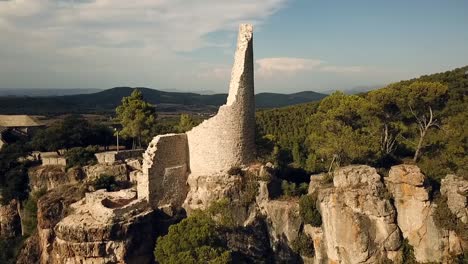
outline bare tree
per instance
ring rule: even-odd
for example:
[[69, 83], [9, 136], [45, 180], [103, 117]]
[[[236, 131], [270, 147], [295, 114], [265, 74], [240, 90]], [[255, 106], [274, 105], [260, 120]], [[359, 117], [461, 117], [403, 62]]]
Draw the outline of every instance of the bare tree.
[[384, 124], [383, 134], [381, 137], [381, 143], [380, 147], [382, 152], [386, 154], [390, 154], [391, 153], [395, 150], [396, 146], [396, 142], [397, 136], [395, 135], [390, 134], [388, 124]]
[[420, 117], [418, 117], [411, 107], [410, 105], [410, 110], [412, 114], [416, 119], [416, 120], [418, 127], [420, 136], [419, 139], [413, 159], [414, 163], [418, 160], [423, 144], [424, 139], [428, 131], [431, 127], [439, 127], [438, 121], [434, 118], [433, 112], [431, 107], [430, 106], [428, 107], [429, 111], [429, 115], [424, 114]]

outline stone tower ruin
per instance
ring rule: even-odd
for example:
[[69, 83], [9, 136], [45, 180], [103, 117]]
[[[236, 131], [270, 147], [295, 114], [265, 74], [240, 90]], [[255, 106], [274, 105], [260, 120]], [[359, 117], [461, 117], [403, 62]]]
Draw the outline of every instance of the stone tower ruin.
[[221, 106], [217, 114], [186, 133], [161, 135], [154, 138], [143, 156], [143, 173], [139, 175], [137, 188], [139, 198], [145, 198], [153, 208], [165, 206], [181, 206], [191, 186], [187, 185], [188, 176], [192, 177], [218, 175], [222, 175], [233, 167], [251, 163], [255, 157], [255, 111], [254, 88], [253, 47], [253, 27], [249, 24], [242, 24], [240, 27], [229, 89], [229, 93], [226, 104]]
[[245, 24], [240, 26], [234, 64], [232, 70], [227, 103], [221, 106], [217, 115], [207, 120], [187, 133], [190, 157], [190, 165], [191, 173], [200, 174], [214, 173], [225, 170], [237, 165], [246, 164], [252, 161], [255, 156], [255, 113], [254, 90], [253, 53], [252, 41], [253, 33], [251, 25]]

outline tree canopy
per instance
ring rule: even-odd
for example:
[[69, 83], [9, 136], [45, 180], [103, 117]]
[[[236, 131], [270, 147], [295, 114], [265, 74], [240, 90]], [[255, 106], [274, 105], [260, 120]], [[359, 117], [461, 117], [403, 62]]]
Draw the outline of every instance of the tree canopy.
[[157, 115], [156, 114], [155, 106], [145, 101], [141, 92], [137, 89], [135, 89], [130, 96], [124, 97], [120, 106], [116, 107], [117, 118], [123, 127], [122, 131], [119, 133], [125, 138], [131, 138], [134, 140], [133, 147], [140, 146], [142, 145], [142, 141], [146, 142], [150, 140], [152, 136], [152, 128], [155, 127]]

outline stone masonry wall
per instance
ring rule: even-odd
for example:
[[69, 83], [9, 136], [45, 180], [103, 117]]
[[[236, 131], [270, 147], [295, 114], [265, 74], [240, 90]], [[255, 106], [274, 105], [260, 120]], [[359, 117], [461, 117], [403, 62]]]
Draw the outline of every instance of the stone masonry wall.
[[118, 151], [110, 151], [98, 153], [95, 154], [97, 160], [99, 164], [112, 164], [118, 161], [124, 161], [125, 159], [142, 157], [141, 156], [144, 151], [143, 149], [137, 149], [135, 150], [125, 150], [117, 152]]
[[187, 180], [189, 164], [187, 138], [186, 134], [167, 134], [157, 136], [152, 140], [143, 156], [143, 173], [138, 176], [137, 183], [137, 190], [139, 198], [146, 198], [151, 206], [154, 208], [170, 205], [176, 207], [181, 206], [188, 192]]
[[187, 133], [190, 157], [190, 169], [192, 174], [203, 175], [227, 170], [233, 166], [250, 163], [255, 158], [255, 113], [254, 90], [253, 55], [253, 29], [251, 25], [245, 24], [240, 26], [234, 65], [232, 71], [228, 98], [226, 104], [220, 107], [217, 115], [207, 120]]

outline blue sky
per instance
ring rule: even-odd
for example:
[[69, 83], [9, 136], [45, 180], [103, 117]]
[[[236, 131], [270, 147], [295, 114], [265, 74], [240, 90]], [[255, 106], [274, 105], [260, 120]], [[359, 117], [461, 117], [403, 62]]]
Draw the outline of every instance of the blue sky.
[[250, 22], [255, 25], [254, 42], [257, 92], [269, 91], [286, 93], [307, 90], [322, 91], [367, 86], [377, 86], [430, 73], [448, 70], [468, 64], [468, 1], [460, 0], [443, 1], [425, 0], [400, 1], [366, 0], [317, 1], [313, 0], [201, 0], [197, 1], [181, 0], [0, 0], [0, 88], [110, 88], [116, 86], [144, 86], [159, 89], [175, 89], [189, 91], [211, 90], [217, 92], [226, 92], [235, 48], [236, 32], [239, 23]]

